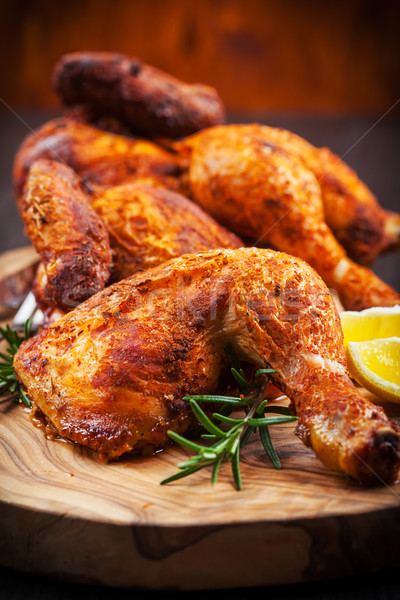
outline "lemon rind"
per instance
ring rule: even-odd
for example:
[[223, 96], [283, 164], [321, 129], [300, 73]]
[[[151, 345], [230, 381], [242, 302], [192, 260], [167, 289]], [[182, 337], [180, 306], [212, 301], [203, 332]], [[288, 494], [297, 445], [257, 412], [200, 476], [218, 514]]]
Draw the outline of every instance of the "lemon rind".
[[[395, 403], [400, 403], [400, 385], [389, 381], [378, 375], [368, 368], [362, 360], [359, 350], [359, 344], [363, 342], [348, 342], [347, 351], [347, 357], [350, 368], [351, 376], [360, 384], [380, 398], [388, 400]], [[376, 340], [369, 341], [391, 341], [400, 344], [400, 338], [396, 336], [389, 338], [380, 338]]]
[[340, 314], [341, 316], [345, 314], [350, 316], [354, 316], [361, 319], [366, 316], [366, 317], [371, 316], [378, 315], [376, 316], [384, 315], [382, 316], [389, 315], [393, 315], [400, 314], [400, 303], [390, 307], [372, 307], [365, 309], [361, 311], [342, 311]]

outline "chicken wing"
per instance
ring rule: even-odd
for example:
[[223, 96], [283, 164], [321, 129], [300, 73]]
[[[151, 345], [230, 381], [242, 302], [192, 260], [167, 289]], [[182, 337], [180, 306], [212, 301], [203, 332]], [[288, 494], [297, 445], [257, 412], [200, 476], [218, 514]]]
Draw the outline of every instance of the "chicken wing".
[[130, 125], [133, 132], [148, 136], [175, 138], [187, 135], [206, 127], [224, 122], [225, 118], [224, 106], [215, 89], [202, 84], [187, 84], [156, 68], [145, 64], [138, 59], [119, 54], [102, 52], [76, 52], [62, 57], [56, 65], [53, 74], [53, 86], [65, 106], [83, 105], [94, 115], [111, 115]]
[[80, 181], [69, 168], [57, 162], [41, 159], [32, 165], [26, 184], [20, 207], [27, 234], [41, 258], [41, 263], [36, 282], [36, 297], [41, 307], [47, 310], [48, 305], [64, 310], [70, 310], [106, 285], [110, 277], [112, 258], [107, 229], [90, 205], [80, 186]]
[[129, 451], [164, 447], [168, 442], [167, 430], [190, 431], [195, 419], [181, 397], [190, 394], [207, 394], [219, 390], [225, 365], [224, 348], [230, 342], [241, 359], [259, 367], [272, 367], [278, 371], [274, 376], [274, 384], [291, 398], [293, 410], [299, 415], [301, 437], [325, 464], [363, 482], [395, 480], [399, 465], [399, 430], [386, 417], [382, 409], [363, 398], [348, 377], [340, 320], [329, 290], [311, 267], [297, 258], [267, 249], [243, 248], [235, 250], [216, 250], [196, 255], [185, 255], [121, 281], [101, 291], [44, 331], [21, 345], [14, 362], [17, 375], [29, 397], [58, 434], [90, 447], [105, 457], [116, 458]]
[[262, 125], [227, 125], [211, 128], [188, 137], [175, 146], [183, 153], [187, 152], [188, 170], [185, 186], [187, 193], [217, 220], [240, 236], [249, 238], [257, 245], [272, 245], [275, 249], [287, 252], [305, 260], [320, 274], [330, 288], [336, 290], [344, 307], [349, 310], [359, 310], [373, 306], [389, 306], [400, 303], [400, 295], [378, 278], [372, 271], [351, 261], [326, 224], [320, 187], [314, 174], [293, 153], [289, 153], [281, 146], [271, 142]]

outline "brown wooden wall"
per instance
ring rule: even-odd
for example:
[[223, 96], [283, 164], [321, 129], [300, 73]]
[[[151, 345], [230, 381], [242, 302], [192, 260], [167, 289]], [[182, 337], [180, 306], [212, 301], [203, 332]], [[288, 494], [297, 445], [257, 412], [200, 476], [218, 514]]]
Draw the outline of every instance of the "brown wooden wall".
[[384, 113], [400, 98], [400, 65], [399, 2], [386, 0], [335, 0], [157, 0], [0, 0], [1, 98], [14, 107], [56, 107], [58, 102], [51, 89], [50, 76], [55, 61], [64, 53], [83, 49], [118, 51], [139, 57], [187, 81], [200, 81], [216, 86], [230, 111], [285, 112], [290, 111], [373, 112]]

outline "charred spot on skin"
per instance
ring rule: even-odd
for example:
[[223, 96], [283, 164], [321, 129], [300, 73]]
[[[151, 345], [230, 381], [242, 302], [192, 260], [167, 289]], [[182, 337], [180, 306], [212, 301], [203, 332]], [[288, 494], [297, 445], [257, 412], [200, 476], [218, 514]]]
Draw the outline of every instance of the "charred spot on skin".
[[148, 293], [149, 289], [149, 284], [150, 284], [152, 280], [148, 279], [146, 279], [146, 280], [140, 283], [136, 286], [136, 290], [140, 293]]
[[142, 69], [142, 62], [137, 59], [131, 59], [129, 66], [129, 73], [134, 77], [138, 76]]
[[175, 342], [175, 346], [172, 347], [168, 360], [171, 360], [172, 362], [179, 361], [183, 361], [186, 357], [188, 353], [192, 350], [193, 344], [190, 340], [181, 340], [181, 343]]
[[177, 398], [171, 394], [169, 394], [164, 397], [165, 399], [165, 406], [171, 418], [174, 418], [180, 416], [184, 410], [188, 409], [188, 404], [180, 398]]
[[164, 163], [154, 164], [151, 169], [151, 174], [157, 177], [161, 177], [166, 176], [177, 177], [183, 174], [183, 169], [180, 165], [172, 163]]
[[87, 178], [83, 178], [80, 182], [83, 193], [94, 194], [95, 190], [91, 184], [90, 180]]
[[[277, 209], [279, 210], [283, 205], [283, 200], [279, 197], [266, 197], [268, 198], [263, 198], [263, 205], [270, 211]], [[296, 235], [298, 235], [298, 231], [296, 231]]]
[[281, 287], [279, 283], [276, 283], [274, 287], [274, 295], [275, 297], [279, 297], [281, 293]]
[[194, 319], [192, 319], [191, 324], [195, 329], [203, 329], [206, 321], [205, 317], [204, 317], [200, 315], [196, 315]]

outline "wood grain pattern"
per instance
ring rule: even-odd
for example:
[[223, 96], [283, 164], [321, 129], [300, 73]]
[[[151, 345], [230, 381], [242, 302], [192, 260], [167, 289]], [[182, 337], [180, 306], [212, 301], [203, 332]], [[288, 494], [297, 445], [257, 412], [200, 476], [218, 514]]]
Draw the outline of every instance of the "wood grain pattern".
[[39, 257], [31, 245], [8, 251], [1, 254], [0, 267], [0, 280], [14, 274], [19, 270], [30, 266], [36, 263]]
[[85, 0], [54, 3], [50, 0], [32, 0], [28, 3], [2, 2], [3, 14], [0, 23], [0, 57], [3, 80], [2, 98], [13, 107], [30, 106], [60, 106], [49, 81], [55, 63], [63, 53], [81, 50], [115, 51], [138, 57], [189, 82], [200, 81], [217, 87], [229, 111], [331, 111], [335, 112], [376, 111], [381, 114], [390, 108], [399, 98], [399, 67], [398, 4], [390, 1], [370, 2], [351, 0], [344, 2], [303, 2], [263, 0], [204, 0], [200, 2], [147, 0]]
[[[180, 448], [172, 447], [153, 456], [127, 458], [105, 464], [90, 450], [69, 442], [46, 439], [42, 430], [32, 423], [30, 411], [14, 401], [0, 403], [0, 564], [18, 569], [75, 581], [113, 586], [157, 590], [169, 588], [186, 590], [268, 585], [309, 581], [400, 566], [400, 558], [397, 547], [400, 530], [400, 485], [364, 489], [341, 475], [328, 471], [294, 435], [292, 423], [270, 428], [284, 468], [276, 471], [269, 462], [256, 438], [244, 450], [241, 470], [244, 486], [241, 492], [234, 490], [229, 465], [224, 465], [217, 486], [211, 487], [209, 471], [205, 469], [188, 478], [163, 486], [159, 482], [176, 471], [176, 465], [188, 453]], [[400, 407], [392, 405], [384, 407], [392, 418], [400, 419]]]

